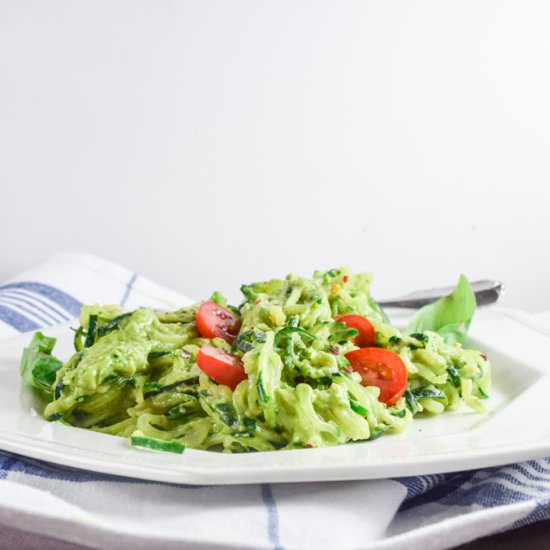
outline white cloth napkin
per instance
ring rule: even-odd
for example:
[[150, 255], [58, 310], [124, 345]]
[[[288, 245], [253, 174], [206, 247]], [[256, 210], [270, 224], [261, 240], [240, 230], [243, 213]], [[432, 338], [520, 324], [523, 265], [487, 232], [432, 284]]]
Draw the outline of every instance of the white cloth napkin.
[[[291, 549], [350, 548], [381, 549], [445, 549], [490, 534], [550, 517], [550, 458], [504, 467], [457, 473], [390, 480], [293, 484], [269, 484], [221, 487], [171, 485], [118, 478], [51, 465], [0, 451], [0, 548], [73, 550], [84, 547], [112, 549], [227, 548]], [[81, 303], [118, 303], [130, 308], [141, 306], [176, 307], [189, 303], [190, 299], [155, 284], [120, 266], [92, 256], [80, 254], [62, 254], [0, 287], [0, 339], [66, 321], [78, 315]]]

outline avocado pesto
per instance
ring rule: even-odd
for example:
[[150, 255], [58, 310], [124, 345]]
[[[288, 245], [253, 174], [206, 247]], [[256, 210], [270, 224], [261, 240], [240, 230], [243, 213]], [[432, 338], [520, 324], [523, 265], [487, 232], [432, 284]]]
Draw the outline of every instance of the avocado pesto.
[[315, 273], [311, 279], [294, 275], [241, 286], [244, 302], [238, 307], [230, 306], [218, 291], [208, 300], [168, 313], [146, 308], [124, 313], [118, 306], [84, 306], [74, 336], [75, 353], [64, 364], [52, 355], [55, 340], [37, 332], [21, 360], [23, 382], [34, 388], [47, 403], [43, 417], [79, 427], [128, 438], [136, 447], [180, 453], [186, 448], [238, 452], [319, 447], [372, 439], [405, 429], [417, 414], [435, 414], [464, 405], [481, 412], [490, 390], [490, 363], [481, 352], [463, 347], [462, 340], [475, 309], [469, 301], [471, 290], [464, 277], [447, 301], [429, 306], [417, 313], [421, 328], [414, 318], [406, 332], [393, 327], [370, 293], [370, 274], [352, 274], [348, 267]]

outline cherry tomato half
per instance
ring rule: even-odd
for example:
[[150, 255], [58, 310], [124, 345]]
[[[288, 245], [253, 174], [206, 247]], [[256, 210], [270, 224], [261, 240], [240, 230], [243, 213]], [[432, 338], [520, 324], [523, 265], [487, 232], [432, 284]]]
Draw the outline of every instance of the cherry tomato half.
[[204, 344], [199, 350], [197, 357], [197, 365], [205, 374], [218, 383], [229, 387], [234, 390], [239, 383], [247, 378], [247, 376], [240, 358], [225, 351]]
[[360, 374], [362, 378], [362, 384], [365, 386], [375, 386], [380, 388], [379, 400], [390, 406], [394, 405], [405, 393], [407, 386], [407, 370], [405, 364], [399, 355], [387, 349], [371, 347], [367, 347], [347, 352], [346, 357], [350, 362], [352, 369]]
[[240, 321], [234, 313], [227, 309], [211, 301], [206, 301], [201, 304], [197, 311], [195, 320], [199, 334], [206, 338], [212, 338], [219, 337], [231, 344], [238, 334], [241, 325]]
[[358, 330], [359, 334], [351, 340], [357, 346], [361, 348], [375, 346], [376, 344], [376, 335], [374, 327], [369, 320], [362, 316], [354, 314], [346, 314], [335, 317], [335, 321], [345, 323], [348, 328], [352, 328]]

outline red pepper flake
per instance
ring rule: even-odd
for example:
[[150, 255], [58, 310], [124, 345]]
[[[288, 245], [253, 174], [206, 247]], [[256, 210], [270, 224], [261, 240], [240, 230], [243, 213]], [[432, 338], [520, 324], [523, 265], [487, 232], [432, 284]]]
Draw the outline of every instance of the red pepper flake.
[[304, 445], [304, 448], [313, 448], [313, 445], [309, 443], [308, 443]]
[[343, 282], [346, 283], [349, 281], [349, 276], [347, 275], [346, 274], [343, 278]]
[[481, 352], [481, 357], [485, 360], [487, 360], [487, 355], [486, 355], [482, 353]]
[[353, 367], [352, 369], [351, 365], [347, 365], [343, 367], [344, 369], [345, 370], [349, 372], [353, 372]]
[[335, 347], [331, 347], [329, 351], [334, 355], [336, 355], [336, 356], [340, 354], [340, 350], [339, 349]]

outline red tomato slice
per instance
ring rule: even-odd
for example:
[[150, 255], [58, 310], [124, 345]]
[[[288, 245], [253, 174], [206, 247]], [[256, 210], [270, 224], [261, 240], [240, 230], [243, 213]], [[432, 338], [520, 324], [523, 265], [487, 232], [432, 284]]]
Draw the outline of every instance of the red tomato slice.
[[240, 358], [225, 351], [206, 345], [200, 348], [197, 357], [197, 365], [205, 374], [218, 383], [224, 385], [228, 386], [233, 390], [243, 380], [247, 379], [247, 376]]
[[399, 355], [387, 349], [371, 347], [350, 351], [345, 356], [350, 362], [352, 369], [360, 374], [362, 378], [362, 384], [366, 386], [375, 386], [380, 388], [379, 400], [390, 406], [394, 405], [405, 393], [407, 386], [407, 370], [405, 364]]
[[231, 344], [236, 337], [240, 329], [241, 323], [237, 316], [227, 309], [211, 301], [206, 301], [201, 304], [197, 311], [195, 320], [198, 331], [202, 337], [211, 339], [217, 337], [221, 338]]
[[354, 314], [346, 314], [335, 317], [335, 321], [345, 323], [348, 328], [352, 328], [358, 330], [359, 334], [351, 340], [356, 346], [361, 348], [375, 346], [376, 344], [376, 335], [374, 327], [369, 320], [362, 316]]

